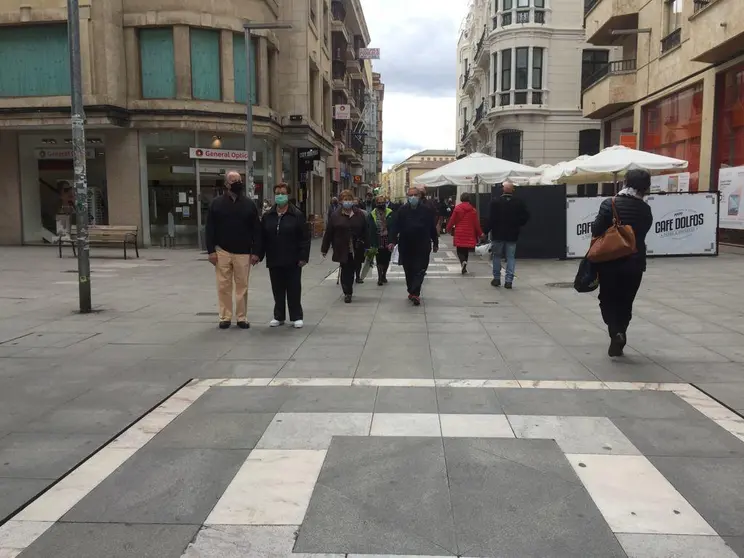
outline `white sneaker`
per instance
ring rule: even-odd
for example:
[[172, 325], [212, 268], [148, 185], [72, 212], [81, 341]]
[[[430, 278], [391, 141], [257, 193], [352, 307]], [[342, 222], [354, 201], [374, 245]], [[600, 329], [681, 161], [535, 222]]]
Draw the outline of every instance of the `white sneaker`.
[[304, 324], [303, 320], [298, 320], [294, 322], [293, 327], [297, 329], [303, 328]]
[[274, 319], [270, 321], [269, 326], [273, 328], [281, 326], [285, 323], [278, 320]]

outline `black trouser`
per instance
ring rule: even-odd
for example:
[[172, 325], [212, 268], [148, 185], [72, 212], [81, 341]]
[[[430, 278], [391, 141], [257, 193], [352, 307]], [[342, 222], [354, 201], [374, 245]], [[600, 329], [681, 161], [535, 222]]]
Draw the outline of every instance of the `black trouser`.
[[425, 275], [426, 275], [426, 268], [421, 267], [420, 263], [408, 264], [403, 263], [403, 266], [405, 274], [407, 288], [409, 295], [420, 296], [421, 294], [421, 290]]
[[608, 332], [611, 337], [618, 333], [626, 333], [627, 329], [632, 318], [632, 306], [642, 280], [643, 272], [640, 265], [630, 262], [625, 265], [604, 264], [600, 266], [599, 271], [600, 291], [599, 295], [600, 307], [603, 319], [608, 327]]
[[356, 249], [354, 254], [355, 270], [355, 275], [356, 279], [360, 279], [360, 275], [365, 259], [365, 254], [363, 249]]
[[457, 247], [456, 250], [458, 258], [461, 264], [464, 263], [468, 263], [470, 249], [469, 248], [461, 247]]
[[352, 295], [357, 266], [356, 260], [349, 255], [347, 262], [340, 264], [340, 281], [344, 295]]
[[302, 269], [298, 266], [290, 267], [275, 267], [269, 269], [271, 284], [275, 303], [274, 308], [274, 319], [283, 322], [286, 318], [286, 306], [289, 305], [289, 318], [291, 322], [303, 320], [303, 312], [301, 304], [301, 281]]
[[379, 247], [376, 257], [376, 261], [378, 270], [378, 276], [380, 280], [385, 277], [391, 261], [392, 253], [388, 249], [384, 247]]

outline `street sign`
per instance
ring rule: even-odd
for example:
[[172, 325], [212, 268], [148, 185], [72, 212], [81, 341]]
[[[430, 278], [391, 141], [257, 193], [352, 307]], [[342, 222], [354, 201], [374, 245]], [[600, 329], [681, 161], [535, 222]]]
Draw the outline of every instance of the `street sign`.
[[380, 59], [380, 48], [359, 48], [359, 59], [363, 60], [367, 59], [372, 60]]
[[362, 151], [363, 154], [374, 154], [378, 151], [377, 150], [376, 146], [363, 146]]

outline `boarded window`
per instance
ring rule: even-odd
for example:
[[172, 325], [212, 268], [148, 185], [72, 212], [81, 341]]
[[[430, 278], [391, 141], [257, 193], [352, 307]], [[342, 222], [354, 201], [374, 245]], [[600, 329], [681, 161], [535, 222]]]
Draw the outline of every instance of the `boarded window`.
[[[246, 103], [246, 64], [245, 39], [243, 34], [235, 34], [233, 42], [234, 70], [235, 92], [235, 101], [239, 103]], [[257, 45], [257, 41], [253, 40], [251, 46], [251, 94], [252, 104], [257, 104], [257, 60], [256, 55]]]
[[173, 32], [171, 28], [149, 28], [139, 30], [140, 52], [142, 83], [142, 98], [147, 99], [171, 99], [176, 97], [176, 86], [174, 48]]
[[67, 28], [66, 24], [51, 24], [47, 25], [33, 25], [18, 27], [0, 27], [0, 97], [55, 96], [71, 95], [70, 74]]
[[191, 28], [190, 32], [191, 62], [192, 94], [194, 99], [219, 101], [221, 97], [221, 88], [220, 31]]

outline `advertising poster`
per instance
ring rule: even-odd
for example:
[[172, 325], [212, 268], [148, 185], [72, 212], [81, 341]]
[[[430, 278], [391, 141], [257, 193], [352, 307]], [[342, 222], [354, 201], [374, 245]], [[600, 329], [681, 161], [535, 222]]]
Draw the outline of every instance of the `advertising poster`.
[[[688, 193], [686, 194], [660, 195], [649, 195], [647, 201], [653, 213], [654, 221], [646, 239], [648, 255], [716, 255], [716, 244], [718, 221], [717, 193]], [[567, 258], [581, 258], [586, 254], [592, 237], [591, 226], [605, 197], [571, 198], [567, 200]]]
[[742, 210], [741, 201], [744, 191], [744, 165], [739, 167], [721, 168], [719, 172], [718, 188], [720, 195], [720, 228], [727, 229], [744, 229], [744, 210]]
[[662, 192], [667, 193], [689, 192], [690, 188], [690, 173], [688, 172], [676, 174], [655, 176], [651, 177], [651, 193], [653, 194]]
[[572, 258], [580, 258], [584, 256], [589, 249], [591, 238], [591, 226], [605, 197], [593, 197], [591, 198], [571, 198], [567, 199], [567, 257]]
[[715, 254], [718, 222], [718, 211], [717, 194], [712, 193], [649, 196], [647, 200], [653, 212], [654, 222], [646, 238], [647, 251], [648, 255], [696, 255]]

